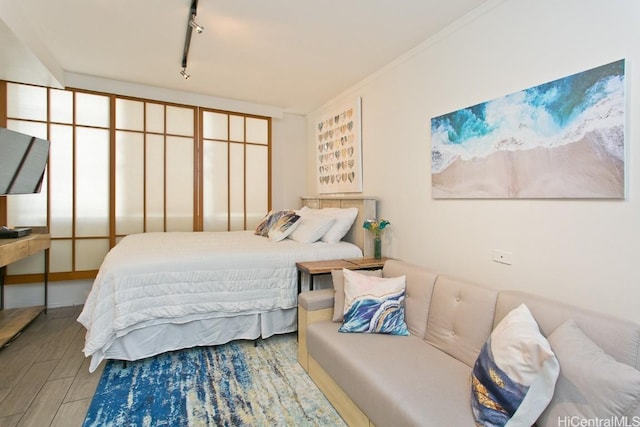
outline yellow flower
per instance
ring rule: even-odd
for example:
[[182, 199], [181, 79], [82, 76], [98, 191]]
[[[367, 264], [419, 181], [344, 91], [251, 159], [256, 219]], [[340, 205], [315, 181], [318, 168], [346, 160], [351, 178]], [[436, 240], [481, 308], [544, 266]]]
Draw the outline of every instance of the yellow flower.
[[367, 229], [373, 232], [376, 237], [379, 237], [381, 232], [391, 223], [387, 220], [382, 219], [379, 221], [372, 219], [366, 219], [363, 224], [363, 228]]

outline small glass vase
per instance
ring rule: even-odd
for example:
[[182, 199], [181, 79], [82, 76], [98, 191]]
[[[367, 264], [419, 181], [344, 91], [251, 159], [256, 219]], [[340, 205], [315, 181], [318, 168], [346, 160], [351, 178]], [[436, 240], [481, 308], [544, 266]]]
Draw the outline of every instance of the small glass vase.
[[380, 236], [376, 236], [375, 238], [374, 236], [374, 258], [377, 259], [381, 259], [382, 257], [382, 241]]

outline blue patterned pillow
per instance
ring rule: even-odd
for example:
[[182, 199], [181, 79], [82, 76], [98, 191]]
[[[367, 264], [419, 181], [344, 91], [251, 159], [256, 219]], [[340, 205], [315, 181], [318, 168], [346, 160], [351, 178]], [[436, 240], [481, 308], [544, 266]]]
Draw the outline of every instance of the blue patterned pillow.
[[500, 426], [532, 426], [551, 401], [559, 373], [559, 364], [548, 342], [540, 332], [537, 323], [526, 306], [522, 304], [508, 314], [496, 327], [482, 349], [476, 361], [472, 374], [471, 404], [477, 426], [495, 427]]
[[344, 282], [345, 302], [343, 323], [339, 329], [340, 332], [377, 333], [408, 336], [409, 332], [404, 317], [405, 310], [404, 306], [406, 283], [406, 277], [386, 278], [368, 276], [351, 270], [343, 269]]

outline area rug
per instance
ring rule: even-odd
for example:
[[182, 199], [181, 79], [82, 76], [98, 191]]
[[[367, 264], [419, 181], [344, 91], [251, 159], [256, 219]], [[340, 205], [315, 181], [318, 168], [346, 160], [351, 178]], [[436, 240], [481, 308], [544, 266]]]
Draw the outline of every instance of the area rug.
[[84, 426], [313, 426], [346, 426], [341, 418], [297, 362], [297, 344], [295, 335], [289, 334], [259, 340], [256, 347], [253, 341], [235, 341], [221, 346], [196, 348], [168, 353], [135, 362], [108, 361], [84, 421]]

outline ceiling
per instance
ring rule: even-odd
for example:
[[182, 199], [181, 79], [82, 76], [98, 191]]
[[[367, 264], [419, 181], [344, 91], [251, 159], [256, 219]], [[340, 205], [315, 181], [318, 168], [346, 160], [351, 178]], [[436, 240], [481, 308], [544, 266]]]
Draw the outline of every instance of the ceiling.
[[192, 33], [187, 71], [192, 77], [187, 81], [179, 75], [191, 0], [0, 0], [0, 78], [49, 85], [52, 72], [63, 85], [65, 73], [86, 75], [274, 106], [293, 113], [306, 114], [320, 107], [329, 100], [435, 34], [451, 23], [479, 6], [486, 0], [332, 0], [314, 1], [292, 0], [199, 0], [196, 21], [205, 28], [203, 34]]

